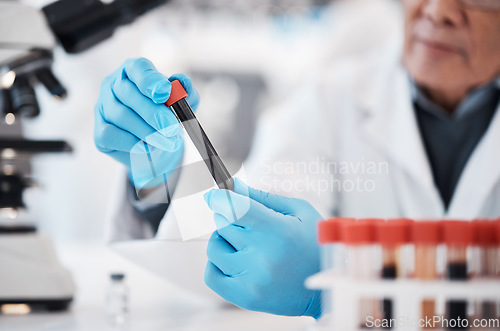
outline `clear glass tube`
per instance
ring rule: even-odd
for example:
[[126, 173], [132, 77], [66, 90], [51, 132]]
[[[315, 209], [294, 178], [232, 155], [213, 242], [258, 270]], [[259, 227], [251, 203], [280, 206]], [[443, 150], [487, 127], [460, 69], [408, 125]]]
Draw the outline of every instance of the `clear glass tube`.
[[[454, 281], [466, 281], [468, 277], [468, 268], [467, 257], [468, 247], [465, 245], [449, 245], [447, 248], [447, 279]], [[468, 302], [464, 300], [448, 300], [446, 304], [446, 315], [448, 320], [466, 319], [467, 317]]]
[[[365, 245], [351, 245], [347, 246], [347, 273], [348, 277], [359, 280], [366, 280], [375, 279], [377, 275], [376, 262], [375, 246], [370, 244]], [[366, 328], [367, 317], [371, 317], [375, 320], [382, 318], [379, 306], [379, 300], [371, 298], [364, 298], [360, 300], [359, 309], [359, 324], [360, 328]]]
[[[439, 278], [439, 275], [437, 265], [437, 245], [416, 244], [414, 248], [414, 273], [413, 275], [415, 279], [424, 280], [435, 280]], [[434, 298], [429, 298], [422, 301], [421, 308], [422, 313], [421, 318], [425, 320], [433, 320], [434, 316], [437, 316], [436, 309], [436, 302]]]
[[[344, 245], [339, 243], [329, 243], [321, 246], [321, 270], [330, 272], [334, 275], [338, 276], [345, 275], [347, 263], [346, 262], [346, 250]], [[332, 312], [333, 308], [332, 299], [332, 295], [331, 291], [325, 290], [322, 293], [322, 303], [323, 319], [328, 318], [327, 316]]]
[[[479, 246], [474, 249], [474, 253], [475, 266], [473, 274], [474, 278], [479, 279], [493, 279], [498, 276], [498, 256], [499, 250], [494, 246]], [[498, 302], [492, 301], [488, 301], [478, 302], [480, 301], [474, 303], [474, 318], [481, 319], [496, 319], [499, 315]]]
[[320, 251], [321, 255], [320, 266], [321, 271], [325, 271], [330, 270], [333, 268], [333, 254], [335, 246], [334, 244], [324, 244], [320, 246]]
[[345, 274], [347, 265], [347, 259], [345, 246], [339, 243], [333, 243], [321, 245], [321, 270], [324, 271], [329, 270], [334, 272], [339, 275]]

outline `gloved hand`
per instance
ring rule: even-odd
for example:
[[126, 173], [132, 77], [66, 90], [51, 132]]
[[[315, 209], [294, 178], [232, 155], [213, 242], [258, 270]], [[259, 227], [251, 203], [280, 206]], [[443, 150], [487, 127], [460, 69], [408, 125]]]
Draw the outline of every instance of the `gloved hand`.
[[164, 175], [168, 174], [176, 169], [182, 159], [184, 146], [181, 127], [173, 112], [163, 104], [168, 100], [171, 90], [170, 81], [178, 79], [189, 95], [187, 99], [193, 109], [196, 109], [199, 103], [199, 95], [193, 87], [190, 78], [182, 74], [176, 74], [168, 79], [156, 70], [154, 66], [149, 60], [142, 58], [128, 60], [117, 70], [103, 80], [98, 100], [95, 109], [95, 124], [94, 137], [97, 148], [127, 166], [133, 184], [138, 188], [150, 188], [163, 183]]
[[235, 178], [235, 192], [224, 190], [212, 190], [205, 195], [205, 200], [214, 213], [214, 217], [218, 230], [213, 233], [207, 248], [208, 261], [205, 272], [205, 284], [226, 300], [244, 309], [290, 316], [311, 316], [317, 318], [321, 315], [320, 292], [306, 289], [304, 283], [307, 277], [319, 271], [319, 248], [316, 242], [316, 222], [322, 218], [313, 207], [305, 201], [271, 194], [251, 188], [239, 180]]

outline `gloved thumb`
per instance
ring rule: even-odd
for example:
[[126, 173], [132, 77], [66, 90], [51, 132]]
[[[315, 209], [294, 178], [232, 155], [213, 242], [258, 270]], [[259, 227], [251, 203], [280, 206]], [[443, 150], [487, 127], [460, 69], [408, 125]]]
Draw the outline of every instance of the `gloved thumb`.
[[293, 215], [297, 209], [297, 206], [300, 205], [301, 200], [290, 198], [283, 196], [278, 195], [252, 188], [245, 184], [244, 182], [237, 178], [234, 178], [234, 192], [238, 194], [246, 196], [260, 203], [268, 208], [285, 215]]

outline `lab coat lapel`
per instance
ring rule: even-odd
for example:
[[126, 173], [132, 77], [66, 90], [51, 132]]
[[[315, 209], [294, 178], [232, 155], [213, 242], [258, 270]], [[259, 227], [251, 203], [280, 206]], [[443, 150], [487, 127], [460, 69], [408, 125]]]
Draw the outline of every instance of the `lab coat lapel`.
[[458, 184], [452, 201], [450, 207], [448, 216], [458, 218], [463, 218], [470, 219], [483, 216], [481, 213], [482, 207], [487, 200], [493, 189], [500, 179], [500, 104], [487, 131], [471, 156], [463, 172]]
[[[363, 127], [369, 143], [374, 144], [377, 149], [385, 155], [393, 168], [391, 176], [394, 183], [395, 190], [400, 208], [401, 216], [420, 218], [435, 218], [442, 217], [444, 213], [444, 206], [434, 183], [430, 166], [421, 137], [412, 103], [409, 80], [406, 73], [400, 64], [399, 56], [391, 59], [392, 63], [388, 63], [385, 68], [381, 66], [379, 74], [373, 76], [374, 80], [369, 84], [372, 88], [370, 92], [363, 92], [363, 107], [367, 113], [367, 118]], [[384, 71], [389, 72], [389, 75], [381, 73]]]

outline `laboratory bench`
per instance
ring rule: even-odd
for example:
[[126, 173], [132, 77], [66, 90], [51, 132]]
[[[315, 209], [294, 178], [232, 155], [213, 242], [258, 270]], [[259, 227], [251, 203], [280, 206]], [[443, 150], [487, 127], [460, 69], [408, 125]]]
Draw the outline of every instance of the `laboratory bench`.
[[[102, 244], [60, 244], [56, 247], [62, 263], [72, 272], [77, 290], [76, 295], [69, 311], [56, 313], [48, 313], [38, 312], [25, 315], [0, 315], [0, 331], [95, 331], [118, 330], [136, 331], [175, 330], [185, 331], [213, 330], [222, 331], [227, 330], [250, 331], [309, 330], [316, 323], [309, 317], [284, 317], [242, 310], [231, 305], [200, 297], [178, 287], [121, 257]], [[106, 296], [110, 281], [109, 273], [118, 271], [126, 274], [126, 283], [129, 289], [129, 305], [128, 322], [123, 326], [118, 327], [112, 323], [106, 308]]]

